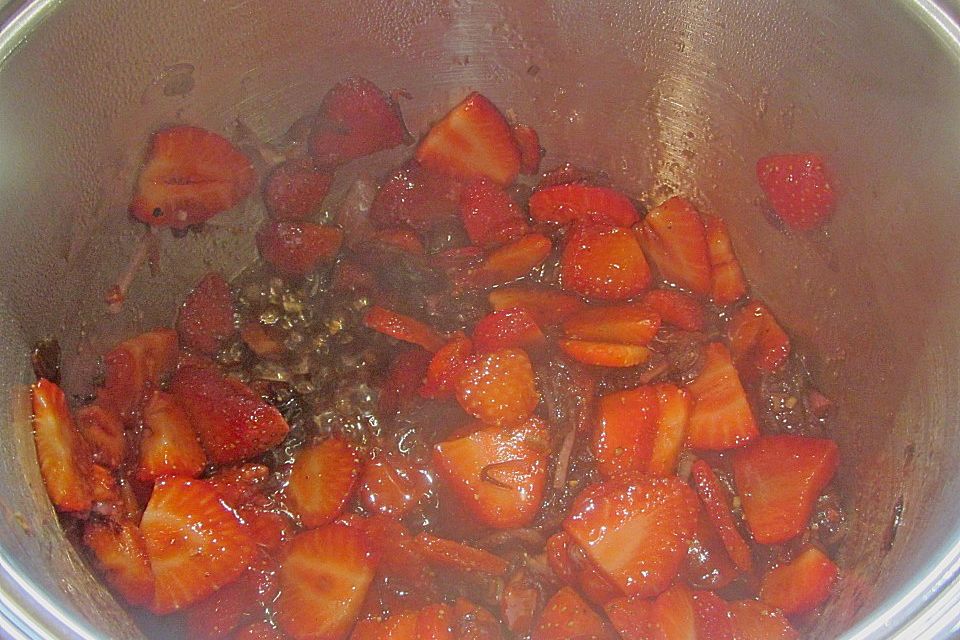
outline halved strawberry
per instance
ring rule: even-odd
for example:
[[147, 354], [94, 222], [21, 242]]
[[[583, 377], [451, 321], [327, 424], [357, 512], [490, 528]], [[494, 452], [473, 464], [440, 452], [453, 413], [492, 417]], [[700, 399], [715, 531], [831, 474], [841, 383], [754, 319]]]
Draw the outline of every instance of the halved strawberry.
[[655, 265], [664, 279], [700, 295], [709, 295], [711, 291], [711, 266], [703, 221], [692, 203], [680, 197], [673, 197], [651, 210], [636, 229], [645, 253]]
[[302, 532], [290, 541], [285, 550], [278, 575], [281, 591], [275, 604], [276, 618], [280, 628], [294, 640], [339, 640], [346, 637], [354, 625], [376, 571], [376, 561], [366, 536], [360, 529], [339, 524], [331, 524]]
[[135, 421], [135, 416], [154, 389], [173, 372], [177, 362], [178, 352], [178, 341], [176, 332], [170, 329], [156, 329], [121, 342], [104, 356], [105, 378], [104, 385], [97, 391], [97, 400], [105, 406], [113, 409], [127, 422]]
[[530, 350], [534, 350], [543, 346], [546, 339], [531, 313], [522, 307], [499, 310], [487, 315], [480, 319], [473, 328], [473, 344], [477, 352], [481, 353], [506, 348], [518, 348]]
[[312, 160], [305, 158], [297, 158], [283, 162], [273, 169], [264, 182], [263, 191], [263, 200], [269, 215], [275, 220], [295, 222], [306, 220], [320, 207], [330, 188], [334, 176], [329, 171], [318, 169]]
[[461, 370], [455, 382], [457, 400], [466, 412], [487, 424], [502, 426], [513, 426], [521, 424], [531, 416], [540, 400], [530, 359], [524, 351], [517, 349], [501, 349], [473, 357]]
[[643, 298], [642, 303], [658, 313], [663, 323], [668, 324], [683, 330], [692, 332], [701, 331], [704, 326], [704, 313], [702, 305], [691, 295], [672, 289], [655, 289], [648, 292]]
[[143, 412], [143, 434], [140, 444], [139, 461], [136, 474], [138, 480], [149, 483], [162, 476], [173, 475], [198, 477], [206, 465], [206, 457], [198, 439], [197, 434], [184, 410], [174, 396], [157, 390], [146, 405]]
[[203, 222], [217, 214], [236, 206], [248, 196], [254, 187], [255, 173], [250, 160], [225, 138], [211, 131], [191, 126], [176, 126], [155, 132], [152, 136], [145, 163], [140, 172], [135, 193], [129, 208], [130, 213], [140, 221], [155, 226], [167, 226], [180, 229]]
[[262, 616], [264, 607], [273, 601], [277, 594], [276, 567], [275, 562], [261, 553], [253, 562], [238, 578], [186, 610], [184, 618], [187, 636], [191, 640], [219, 640], [226, 637], [234, 630], [258, 616]]
[[461, 178], [485, 176], [502, 185], [511, 184], [520, 169], [520, 152], [514, 139], [509, 125], [496, 107], [483, 95], [473, 92], [434, 125], [421, 141], [416, 152], [416, 160], [429, 169]]
[[702, 215], [703, 219], [711, 268], [711, 290], [710, 295], [717, 304], [722, 306], [732, 304], [742, 298], [746, 293], [746, 280], [733, 249], [732, 243], [727, 230], [726, 224], [721, 218], [710, 215]]
[[808, 612], [820, 606], [829, 596], [839, 576], [839, 569], [835, 563], [818, 548], [810, 546], [788, 563], [773, 569], [762, 578], [760, 589], [760, 600], [789, 616]]
[[201, 480], [167, 477], [156, 483], [141, 520], [140, 526], [155, 579], [155, 595], [149, 607], [156, 614], [169, 613], [198, 601], [240, 576], [252, 558], [255, 547], [243, 526], [221, 500], [212, 485]]
[[311, 155], [319, 166], [336, 165], [402, 144], [409, 136], [397, 103], [371, 81], [361, 77], [350, 77], [339, 82], [330, 89], [324, 98], [307, 141]]
[[562, 327], [567, 337], [581, 340], [639, 345], [644, 345], [650, 342], [656, 334], [660, 325], [660, 316], [643, 303], [630, 303], [605, 307], [597, 307], [585, 309], [564, 321]]
[[742, 571], [748, 573], [753, 570], [753, 560], [750, 548], [741, 535], [733, 518], [727, 493], [706, 461], [701, 459], [695, 462], [692, 467], [692, 478], [705, 510], [709, 518], [720, 537], [727, 552], [738, 568]]
[[545, 424], [535, 418], [517, 427], [485, 427], [469, 435], [442, 442], [435, 446], [433, 458], [439, 477], [459, 498], [462, 505], [478, 521], [487, 526], [502, 529], [529, 526], [540, 507], [546, 483], [548, 434]]
[[353, 494], [361, 468], [356, 452], [344, 439], [333, 437], [320, 443], [301, 448], [296, 457], [288, 484], [284, 491], [290, 511], [299, 517], [303, 527], [314, 528], [329, 523], [337, 518]]
[[668, 382], [652, 386], [657, 397], [658, 405], [657, 431], [654, 437], [653, 446], [647, 471], [652, 475], [669, 476], [675, 473], [679, 456], [685, 440], [690, 411], [690, 398], [686, 391]]
[[91, 508], [93, 496], [88, 476], [92, 462], [91, 452], [80, 434], [70, 410], [64, 392], [55, 384], [41, 377], [33, 387], [32, 402], [34, 439], [40, 471], [50, 500], [59, 511], [83, 513]]
[[836, 201], [836, 195], [831, 177], [820, 154], [802, 153], [800, 154], [774, 155], [758, 159], [756, 170], [758, 181], [778, 217], [790, 228], [801, 231], [810, 230], [823, 224], [832, 216]]
[[461, 193], [459, 206], [460, 216], [472, 244], [487, 248], [496, 246], [523, 236], [529, 232], [529, 226], [526, 217], [519, 207], [503, 189], [489, 178], [481, 177], [472, 180], [465, 185]]
[[283, 634], [273, 626], [264, 621], [257, 621], [241, 628], [237, 630], [230, 636], [230, 640], [286, 640], [287, 636]]
[[437, 332], [427, 325], [415, 319], [379, 306], [373, 306], [368, 310], [363, 319], [364, 326], [402, 341], [421, 346], [428, 351], [435, 352], [443, 346], [445, 341]]
[[405, 456], [390, 456], [382, 455], [377, 458], [368, 460], [365, 465], [361, 478], [359, 491], [361, 500], [367, 511], [399, 518], [418, 506], [426, 497], [430, 489], [431, 475], [427, 470], [417, 467]]
[[623, 640], [640, 639], [655, 639], [657, 630], [654, 626], [653, 617], [653, 602], [647, 599], [635, 597], [620, 597], [607, 603], [604, 609], [612, 625]]
[[148, 556], [144, 539], [139, 528], [131, 522], [103, 522], [91, 520], [83, 528], [83, 542], [93, 554], [98, 568], [109, 585], [130, 604], [135, 606], [148, 605], [154, 600], [154, 577]]
[[385, 415], [393, 415], [407, 406], [416, 396], [418, 390], [421, 386], [428, 371], [428, 367], [432, 361], [431, 354], [423, 349], [413, 346], [399, 352], [392, 361], [388, 369], [386, 378], [381, 386], [378, 398], [378, 410]]
[[547, 236], [537, 233], [530, 233], [493, 250], [485, 257], [479, 265], [467, 274], [467, 282], [475, 287], [485, 288], [509, 282], [527, 275], [547, 258], [552, 250], [552, 243]]
[[628, 474], [587, 488], [579, 495], [563, 525], [566, 530], [594, 562], [626, 595], [653, 596], [667, 588], [676, 577], [697, 523], [697, 495], [678, 478], [656, 478], [644, 475]]
[[505, 576], [509, 568], [509, 562], [489, 552], [455, 541], [437, 537], [425, 531], [415, 536], [418, 548], [423, 558], [429, 563], [435, 566], [467, 574], [479, 573], [487, 576], [498, 577]]
[[197, 433], [210, 462], [217, 464], [226, 464], [243, 461], [264, 452], [280, 443], [289, 431], [289, 426], [280, 413], [240, 381], [224, 376], [214, 366], [185, 363], [179, 367], [171, 382], [170, 391], [181, 404]]
[[83, 438], [89, 446], [93, 461], [110, 469], [117, 469], [125, 459], [127, 446], [123, 423], [119, 416], [111, 409], [95, 402], [78, 409], [75, 413], [76, 424]]
[[563, 587], [549, 599], [531, 635], [532, 640], [613, 640], [616, 636], [605, 620], [600, 616], [570, 587]]
[[742, 446], [758, 436], [759, 431], [744, 390], [727, 348], [721, 343], [715, 342], [707, 345], [704, 350], [704, 364], [698, 376], [686, 386], [693, 402], [688, 428], [687, 441], [690, 446], [702, 449], [721, 450]]
[[182, 345], [209, 355], [215, 354], [225, 340], [235, 333], [233, 296], [228, 283], [219, 272], [211, 272], [202, 278], [186, 298], [180, 310], [176, 324], [176, 329]]
[[512, 127], [512, 133], [520, 153], [520, 173], [528, 175], [535, 175], [538, 173], [540, 164], [544, 151], [540, 144], [539, 136], [537, 132], [534, 128], [524, 124], [517, 124]]
[[343, 238], [343, 232], [336, 227], [305, 222], [287, 222], [276, 221], [265, 223], [256, 234], [257, 247], [263, 259], [281, 274], [292, 277], [300, 277], [308, 275], [317, 270], [322, 264], [332, 262], [340, 250]]
[[384, 228], [373, 233], [371, 240], [374, 244], [385, 245], [415, 255], [421, 256], [425, 254], [425, 249], [422, 242], [415, 233], [409, 230], [400, 228]]
[[732, 625], [738, 640], [799, 640], [800, 634], [792, 628], [788, 620], [776, 609], [769, 608], [757, 600], [742, 600], [730, 604], [730, 612]]
[[646, 361], [649, 357], [651, 352], [647, 347], [637, 345], [567, 339], [560, 339], [558, 345], [562, 351], [575, 360], [584, 364], [598, 366], [623, 368], [636, 366]]
[[649, 267], [635, 235], [628, 228], [596, 223], [576, 225], [568, 234], [560, 262], [560, 281], [563, 288], [587, 297], [605, 300], [624, 300], [638, 295], [649, 286], [651, 278]]
[[649, 464], [658, 427], [659, 407], [657, 395], [651, 387], [642, 386], [635, 389], [607, 394], [600, 398], [597, 411], [597, 424], [593, 435], [592, 446], [598, 469], [603, 477], [610, 478], [623, 473], [646, 472]]
[[732, 354], [738, 368], [745, 376], [752, 377], [764, 373], [773, 373], [783, 366], [789, 356], [791, 349], [790, 340], [769, 309], [760, 302], [750, 302], [734, 314], [727, 328], [727, 334], [730, 340]]
[[515, 308], [522, 308], [531, 314], [535, 322], [542, 327], [556, 326], [585, 307], [585, 303], [576, 296], [556, 290], [541, 287], [522, 285], [513, 285], [492, 290], [488, 295], [488, 301], [495, 311], [500, 311]]
[[426, 369], [426, 375], [421, 377], [423, 384], [420, 388], [420, 396], [433, 399], [453, 396], [455, 389], [455, 381], [459, 378], [461, 371], [466, 364], [473, 349], [473, 342], [461, 333], [457, 333], [446, 344], [435, 352]]
[[621, 193], [611, 188], [578, 184], [561, 184], [541, 188], [535, 191], [529, 199], [530, 216], [536, 221], [557, 223], [565, 225], [574, 222], [598, 222], [623, 227], [630, 227], [639, 221], [639, 215], [632, 201]]
[[448, 177], [428, 170], [415, 162], [411, 161], [402, 166], [382, 184], [371, 206], [369, 217], [372, 224], [379, 228], [391, 228], [407, 226], [421, 233], [428, 231], [439, 223], [457, 218], [460, 185]]
[[806, 526], [818, 495], [831, 480], [838, 466], [839, 458], [837, 444], [831, 440], [788, 435], [762, 436], [754, 445], [735, 452], [733, 459], [734, 480], [741, 499], [745, 519], [756, 541], [762, 544], [778, 544], [797, 536]]

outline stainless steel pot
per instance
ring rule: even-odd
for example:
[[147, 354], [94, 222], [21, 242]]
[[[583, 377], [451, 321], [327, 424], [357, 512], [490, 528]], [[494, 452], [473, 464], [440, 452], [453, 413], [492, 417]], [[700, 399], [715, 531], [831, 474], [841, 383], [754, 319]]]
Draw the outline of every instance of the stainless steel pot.
[[[175, 302], [211, 263], [236, 272], [254, 256], [251, 236], [224, 229], [165, 243], [158, 273], [137, 278], [123, 314], [109, 315], [102, 294], [133, 251], [136, 229], [123, 212], [145, 134], [164, 122], [185, 121], [230, 133], [238, 118], [266, 139], [278, 136], [297, 116], [313, 109], [331, 82], [351, 72], [410, 91], [407, 120], [417, 132], [468, 88], [479, 89], [538, 128], [551, 157], [604, 169], [630, 192], [653, 201], [681, 192], [728, 219], [746, 274], [807, 349], [821, 355], [815, 377], [842, 408], [843, 485], [849, 498], [850, 532], [840, 558], [845, 577], [816, 634], [823, 638], [945, 638], [960, 620], [960, 222], [960, 6], [957, 2], [848, 0], [498, 1], [435, 0], [377, 1], [37, 0], [7, 4], [0, 44], [0, 387], [7, 399], [0, 410], [0, 629], [13, 638], [139, 638], [139, 633], [66, 543], [43, 492], [34, 457], [23, 391], [31, 380], [27, 348], [39, 337], [57, 334], [65, 346], [70, 389], [81, 392], [98, 352], [133, 328], [168, 322]], [[843, 193], [836, 219], [824, 233], [801, 236], [780, 233], [765, 218], [752, 167], [759, 155], [782, 150], [818, 150], [831, 158]], [[251, 229], [261, 213], [253, 205], [221, 221], [228, 227]]]

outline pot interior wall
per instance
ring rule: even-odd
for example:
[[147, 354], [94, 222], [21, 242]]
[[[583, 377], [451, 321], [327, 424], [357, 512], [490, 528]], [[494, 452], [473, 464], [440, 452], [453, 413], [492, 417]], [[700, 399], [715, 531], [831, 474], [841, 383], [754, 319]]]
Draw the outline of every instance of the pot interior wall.
[[[957, 419], [960, 290], [958, 240], [960, 71], [956, 52], [927, 25], [913, 5], [853, 0], [758, 3], [745, 1], [603, 2], [432, 2], [203, 2], [165, 0], [35, 3], [38, 26], [6, 54], [0, 70], [0, 282], [1, 384], [13, 401], [0, 409], [9, 436], [0, 441], [0, 540], [6, 560], [68, 613], [115, 638], [137, 637], [125, 616], [89, 576], [60, 533], [43, 493], [32, 450], [23, 391], [30, 380], [28, 346], [38, 338], [56, 334], [63, 343], [70, 391], [83, 394], [99, 353], [122, 335], [171, 320], [175, 303], [211, 264], [235, 274], [254, 257], [251, 233], [262, 213], [255, 202], [218, 220], [218, 229], [180, 239], [165, 238], [157, 272], [138, 276], [122, 313], [107, 314], [103, 294], [132, 254], [140, 230], [124, 213], [145, 135], [163, 123], [192, 122], [232, 135], [238, 119], [266, 140], [278, 137], [297, 117], [315, 108], [329, 84], [350, 73], [410, 92], [402, 107], [415, 134], [469, 89], [478, 89], [539, 130], [549, 153], [546, 166], [563, 159], [605, 170], [620, 187], [652, 204], [678, 192], [727, 219], [746, 275], [814, 358], [816, 381], [842, 408], [839, 433], [851, 528], [840, 559], [845, 578], [819, 629], [832, 638], [923, 573], [958, 535], [954, 516], [960, 489]], [[835, 220], [824, 233], [783, 234], [769, 222], [752, 172], [755, 159], [770, 152], [816, 150], [828, 156], [839, 179], [842, 199]]]

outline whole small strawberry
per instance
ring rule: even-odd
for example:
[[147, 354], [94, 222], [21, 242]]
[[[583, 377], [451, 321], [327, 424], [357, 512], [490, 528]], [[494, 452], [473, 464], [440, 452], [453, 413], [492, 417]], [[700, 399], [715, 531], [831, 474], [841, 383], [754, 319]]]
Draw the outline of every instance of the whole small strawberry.
[[756, 170], [759, 183], [778, 217], [791, 229], [802, 231], [814, 229], [827, 221], [831, 216], [835, 207], [836, 195], [834, 187], [822, 157], [816, 154], [798, 154], [776, 155], [761, 158], [757, 163]]

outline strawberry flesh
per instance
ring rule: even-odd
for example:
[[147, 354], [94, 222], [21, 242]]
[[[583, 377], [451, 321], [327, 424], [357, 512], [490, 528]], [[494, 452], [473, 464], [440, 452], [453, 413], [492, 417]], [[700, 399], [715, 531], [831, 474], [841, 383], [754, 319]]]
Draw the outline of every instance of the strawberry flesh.
[[316, 168], [311, 160], [304, 158], [298, 158], [285, 161], [273, 169], [266, 179], [263, 188], [263, 199], [268, 213], [274, 220], [293, 222], [304, 221], [319, 209], [330, 188], [333, 178], [330, 172]]
[[49, 497], [56, 508], [63, 512], [85, 513], [92, 507], [93, 495], [89, 477], [92, 458], [90, 450], [79, 431], [67, 403], [65, 395], [58, 385], [41, 378], [33, 387], [32, 400], [34, 440], [41, 474]]
[[83, 532], [83, 543], [92, 553], [97, 567], [109, 585], [130, 604], [136, 606], [145, 606], [150, 604], [154, 597], [154, 577], [143, 536], [139, 528], [130, 522], [116, 523], [105, 523], [92, 520], [85, 525]]
[[790, 616], [804, 613], [814, 610], [828, 598], [839, 576], [839, 568], [820, 550], [815, 547], [808, 547], [790, 562], [773, 569], [762, 578], [760, 589], [760, 600]]
[[302, 277], [313, 273], [321, 266], [332, 262], [339, 252], [343, 239], [343, 233], [339, 228], [305, 222], [286, 222], [277, 221], [264, 223], [256, 235], [257, 247], [263, 259], [281, 274], [290, 277]]
[[353, 494], [360, 471], [360, 462], [351, 446], [342, 439], [335, 437], [301, 449], [296, 458], [285, 493], [291, 512], [298, 516], [304, 527], [313, 528], [324, 525], [336, 519]]
[[513, 308], [493, 312], [477, 321], [473, 331], [473, 344], [477, 352], [481, 353], [506, 348], [519, 348], [529, 350], [533, 350], [544, 346], [546, 339], [530, 312], [522, 308]]
[[531, 636], [532, 640], [571, 640], [575, 639], [592, 640], [613, 640], [616, 636], [605, 620], [601, 617], [570, 587], [564, 587], [550, 598], [539, 618]]
[[176, 329], [181, 345], [208, 355], [214, 355], [226, 340], [236, 332], [234, 321], [234, 302], [230, 286], [220, 273], [212, 272], [203, 277], [187, 296], [180, 310], [176, 323]]
[[517, 124], [512, 127], [512, 133], [520, 153], [520, 173], [527, 175], [536, 175], [539, 171], [540, 164], [544, 151], [540, 144], [539, 136], [537, 132], [534, 128], [524, 124]]
[[148, 401], [143, 412], [143, 433], [140, 445], [140, 456], [136, 476], [139, 481], [150, 483], [164, 475], [176, 475], [188, 477], [198, 477], [206, 466], [206, 457], [193, 427], [186, 413], [174, 396], [158, 391]]
[[742, 446], [759, 436], [759, 431], [744, 390], [728, 349], [721, 342], [707, 344], [704, 351], [704, 364], [698, 376], [686, 386], [693, 402], [688, 429], [687, 442], [694, 448], [713, 450], [722, 450]]
[[567, 337], [581, 340], [638, 345], [646, 345], [654, 338], [660, 326], [660, 316], [646, 305], [639, 303], [633, 303], [606, 307], [587, 308], [563, 322], [563, 330]]
[[706, 236], [707, 246], [711, 269], [711, 290], [710, 294], [716, 304], [723, 306], [735, 303], [745, 295], [747, 289], [746, 280], [733, 249], [732, 242], [729, 236], [725, 222], [720, 217], [704, 215], [703, 219]]
[[821, 156], [809, 153], [766, 156], [758, 160], [756, 167], [757, 179], [779, 219], [789, 228], [800, 231], [812, 230], [822, 225], [832, 217], [836, 202], [836, 194], [831, 177]]
[[643, 363], [649, 358], [651, 352], [647, 347], [630, 344], [626, 344], [568, 339], [562, 339], [558, 341], [558, 345], [563, 352], [571, 358], [583, 364], [596, 366], [620, 368], [633, 367]]
[[117, 469], [125, 459], [127, 452], [127, 441], [122, 420], [113, 410], [99, 403], [95, 402], [78, 409], [75, 413], [76, 424], [85, 441], [89, 445], [93, 461], [110, 469]]
[[541, 327], [550, 327], [561, 323], [572, 315], [585, 308], [585, 303], [576, 296], [558, 290], [524, 285], [514, 285], [494, 289], [488, 295], [489, 302], [495, 311], [500, 311], [515, 308], [523, 308], [532, 315], [534, 321]]
[[654, 264], [666, 281], [689, 290], [698, 295], [710, 295], [712, 286], [710, 259], [704, 225], [699, 213], [690, 202], [682, 198], [674, 197], [651, 210], [636, 229], [646, 255]]
[[564, 289], [586, 297], [602, 300], [626, 300], [643, 292], [650, 285], [651, 277], [648, 265], [636, 237], [628, 228], [599, 223], [575, 225], [568, 234], [560, 262], [560, 282]]
[[761, 374], [774, 373], [786, 363], [791, 350], [790, 338], [781, 327], [769, 309], [761, 303], [753, 301], [738, 310], [731, 320], [727, 328], [727, 334], [730, 340], [732, 354], [738, 369], [745, 377], [752, 379]]
[[632, 201], [624, 195], [610, 188], [577, 184], [561, 184], [541, 188], [534, 192], [529, 201], [530, 216], [537, 222], [550, 222], [564, 225], [576, 222], [599, 222], [624, 227], [630, 227], [639, 221], [639, 215]]
[[622, 473], [645, 472], [648, 468], [658, 427], [659, 407], [657, 395], [651, 387], [640, 387], [636, 389], [608, 394], [600, 398], [598, 406], [598, 422], [593, 437], [593, 450], [599, 472], [607, 479]]
[[105, 377], [104, 384], [97, 392], [97, 401], [117, 412], [127, 424], [135, 423], [140, 410], [155, 389], [172, 374], [176, 366], [178, 354], [178, 339], [175, 331], [168, 329], [156, 329], [125, 340], [104, 355]]
[[382, 307], [374, 306], [369, 309], [363, 318], [363, 322], [366, 327], [399, 340], [420, 346], [430, 352], [437, 352], [444, 344], [443, 338], [429, 326], [415, 319]]
[[486, 248], [494, 247], [516, 239], [529, 232], [529, 226], [525, 217], [518, 206], [500, 186], [488, 178], [482, 177], [473, 180], [466, 184], [461, 192], [459, 206], [460, 216], [468, 236], [473, 244]]
[[518, 349], [501, 349], [474, 357], [461, 370], [455, 382], [456, 398], [466, 412], [487, 424], [499, 426], [514, 426], [525, 422], [533, 413], [540, 401], [540, 395], [536, 385], [532, 365], [525, 351]]
[[461, 186], [449, 177], [431, 171], [414, 162], [409, 162], [392, 174], [381, 186], [371, 206], [369, 217], [371, 223], [378, 228], [409, 227], [420, 233], [428, 232], [437, 225], [456, 218]]

